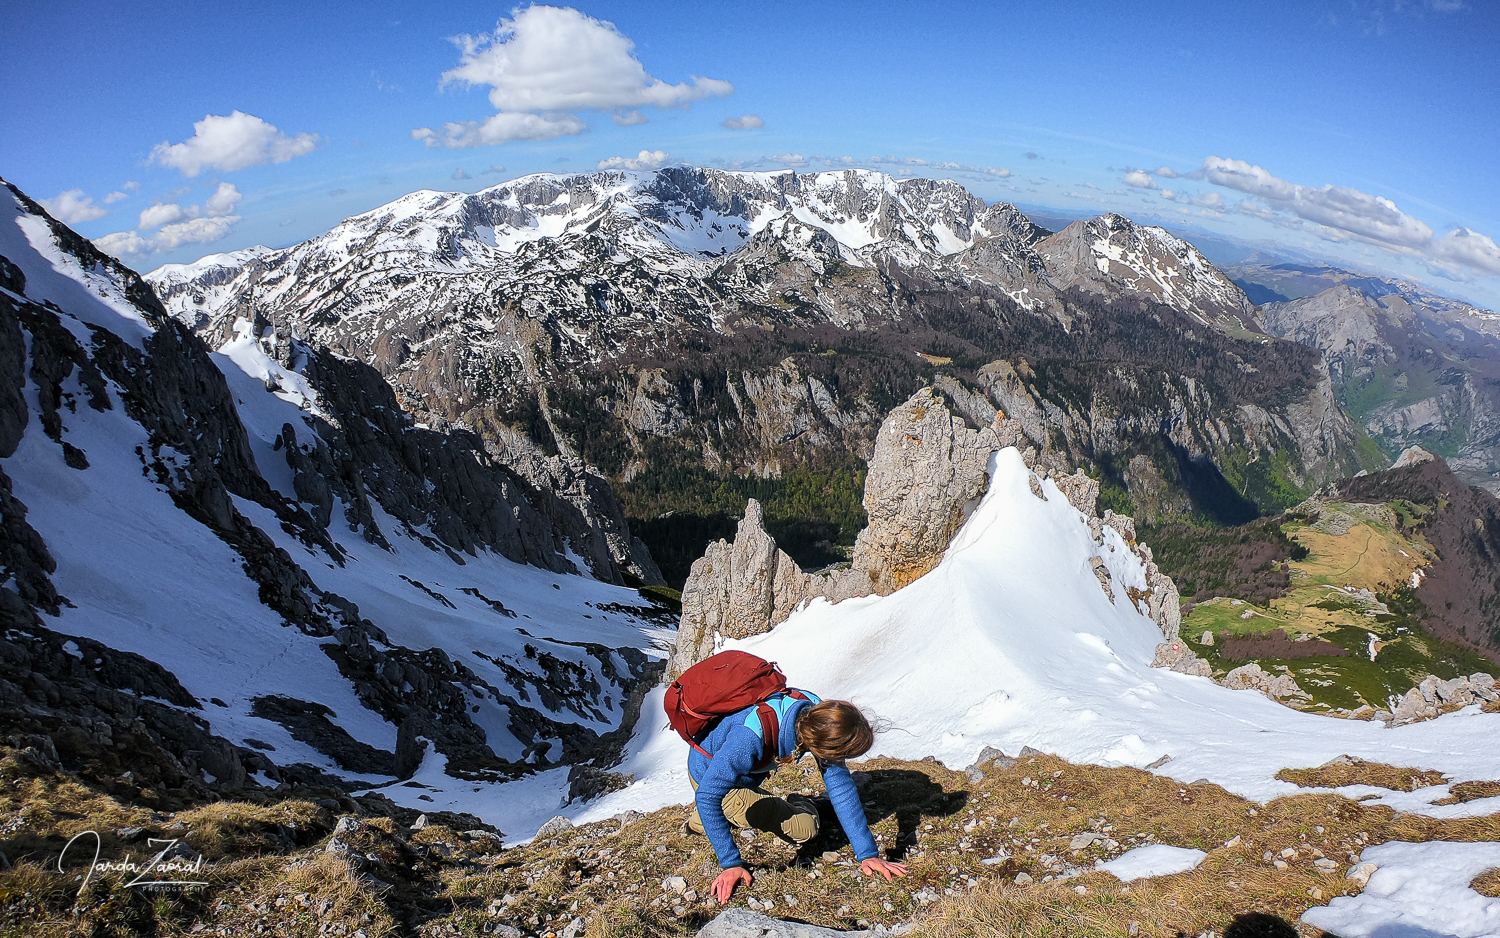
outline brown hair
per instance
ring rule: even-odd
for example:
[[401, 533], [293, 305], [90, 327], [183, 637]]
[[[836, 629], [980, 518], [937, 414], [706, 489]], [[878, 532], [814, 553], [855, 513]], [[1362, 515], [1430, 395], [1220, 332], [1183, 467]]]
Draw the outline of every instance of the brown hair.
[[873, 729], [862, 712], [850, 702], [841, 700], [825, 700], [804, 709], [797, 719], [795, 732], [799, 749], [808, 751], [825, 760], [839, 760], [858, 757], [867, 753], [873, 744]]

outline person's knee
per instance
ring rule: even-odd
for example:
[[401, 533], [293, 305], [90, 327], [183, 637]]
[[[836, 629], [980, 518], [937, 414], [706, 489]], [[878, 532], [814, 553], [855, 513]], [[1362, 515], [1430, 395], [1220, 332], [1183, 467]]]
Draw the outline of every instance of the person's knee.
[[818, 814], [796, 811], [784, 820], [781, 826], [782, 833], [790, 839], [798, 843], [804, 843], [815, 838], [819, 831], [820, 821]]

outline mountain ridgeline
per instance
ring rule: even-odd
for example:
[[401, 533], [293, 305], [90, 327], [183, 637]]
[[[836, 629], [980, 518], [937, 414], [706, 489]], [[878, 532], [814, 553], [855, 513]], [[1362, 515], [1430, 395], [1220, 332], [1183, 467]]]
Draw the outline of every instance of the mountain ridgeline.
[[952, 181], [898, 180], [870, 171], [747, 173], [680, 167], [645, 174], [534, 175], [472, 194], [422, 191], [348, 220], [323, 236], [283, 250], [256, 249], [160, 268], [148, 277], [172, 315], [216, 346], [248, 330], [281, 346], [289, 338], [366, 363], [391, 383], [403, 407], [432, 427], [461, 426], [502, 463], [574, 458], [603, 472], [675, 584], [706, 541], [730, 531], [749, 496], [765, 503], [768, 527], [806, 565], [836, 560], [861, 526], [857, 482], [882, 417], [923, 384], [940, 388], [972, 424], [986, 426], [1000, 413], [1020, 421], [1029, 443], [1097, 476], [1104, 504], [1156, 521], [1236, 522], [1298, 501], [1310, 490], [1380, 457], [1338, 409], [1325, 363], [1315, 350], [1270, 338], [1245, 294], [1187, 242], [1112, 214], [1048, 233], [1006, 202], [987, 205]]

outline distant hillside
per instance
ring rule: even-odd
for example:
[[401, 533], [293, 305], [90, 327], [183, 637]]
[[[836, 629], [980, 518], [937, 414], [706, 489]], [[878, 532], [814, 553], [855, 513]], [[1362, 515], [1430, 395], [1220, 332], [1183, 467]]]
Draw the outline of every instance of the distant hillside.
[[1431, 673], [1446, 679], [1491, 669], [1500, 656], [1500, 500], [1458, 478], [1440, 458], [1338, 482], [1280, 517], [1214, 530], [1175, 524], [1141, 530], [1160, 567], [1175, 579], [1185, 599], [1181, 637], [1217, 670], [1228, 670], [1253, 660], [1269, 670], [1285, 668], [1318, 705], [1351, 709], [1365, 703], [1380, 708]]

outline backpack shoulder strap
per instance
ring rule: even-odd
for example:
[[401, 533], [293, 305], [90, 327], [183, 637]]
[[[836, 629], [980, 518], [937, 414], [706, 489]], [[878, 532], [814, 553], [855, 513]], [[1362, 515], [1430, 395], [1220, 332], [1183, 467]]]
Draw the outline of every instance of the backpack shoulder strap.
[[779, 719], [775, 708], [763, 701], [757, 705], [757, 715], [760, 721], [763, 746], [762, 758], [756, 764], [754, 771], [762, 771], [775, 762], [779, 754]]

